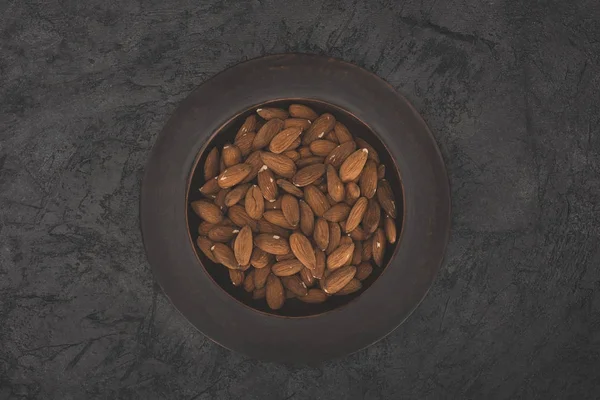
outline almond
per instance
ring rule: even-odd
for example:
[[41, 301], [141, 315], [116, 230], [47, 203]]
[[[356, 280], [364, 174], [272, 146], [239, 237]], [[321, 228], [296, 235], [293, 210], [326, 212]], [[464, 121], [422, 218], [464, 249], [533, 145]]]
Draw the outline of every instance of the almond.
[[258, 232], [258, 227], [257, 222], [246, 213], [245, 208], [239, 205], [235, 205], [230, 207], [227, 214], [229, 218], [235, 225], [241, 228], [246, 225], [250, 226], [253, 232]]
[[289, 158], [293, 161], [295, 162], [300, 159], [300, 154], [295, 150], [289, 150], [282, 153], [283, 155]]
[[345, 232], [347, 233], [353, 231], [361, 222], [368, 207], [368, 199], [365, 197], [360, 197], [356, 202], [352, 208], [348, 216], [346, 221]]
[[241, 182], [249, 175], [252, 170], [252, 166], [244, 163], [242, 164], [238, 164], [228, 168], [219, 175], [218, 179], [218, 183], [221, 188], [229, 188], [234, 186]]
[[218, 184], [217, 179], [217, 177], [214, 177], [205, 182], [205, 183], [199, 190], [203, 195], [207, 196], [214, 195], [220, 191], [221, 189]]
[[380, 164], [377, 169], [377, 175], [378, 179], [383, 179], [385, 176], [386, 169], [384, 164]]
[[364, 241], [365, 240], [372, 234], [365, 232], [365, 231], [360, 225], [350, 232], [350, 237], [354, 240]]
[[234, 286], [240, 286], [243, 284], [245, 276], [244, 272], [240, 270], [229, 269], [229, 276], [231, 281]]
[[325, 195], [316, 187], [312, 185], [309, 185], [304, 188], [304, 198], [306, 202], [311, 208], [313, 210], [314, 214], [320, 217], [331, 207]]
[[311, 271], [314, 278], [319, 279], [323, 279], [326, 268], [326, 256], [324, 252], [318, 249], [315, 252], [316, 267], [315, 269]]
[[297, 127], [301, 128], [303, 131], [308, 129], [311, 125], [311, 121], [307, 119], [295, 118], [289, 118], [284, 121], [284, 128]]
[[296, 161], [296, 166], [299, 168], [303, 168], [316, 164], [323, 164], [324, 160], [324, 157], [315, 156], [311, 156], [306, 158], [302, 158]]
[[311, 151], [314, 155], [319, 156], [325, 157], [331, 153], [337, 146], [337, 144], [328, 140], [320, 139], [314, 141], [310, 143], [309, 147]]
[[222, 150], [222, 157], [225, 167], [231, 167], [242, 162], [242, 155], [241, 151], [237, 146], [229, 144], [225, 144]]
[[350, 206], [344, 203], [338, 203], [333, 206], [323, 214], [323, 219], [324, 217], [327, 221], [334, 222], [339, 222], [345, 220], [348, 216], [350, 212]]
[[285, 229], [294, 229], [294, 225], [293, 227], [286, 218], [281, 210], [274, 210], [272, 211], [268, 211], [264, 213], [264, 218], [269, 222], [277, 226], [281, 227]]
[[350, 262], [351, 265], [359, 265], [362, 261], [362, 241], [354, 241], [354, 250], [352, 258]]
[[244, 134], [250, 132], [254, 132], [257, 128], [257, 117], [253, 114], [246, 118], [244, 122], [237, 132], [235, 139], [237, 141], [239, 137], [240, 137]]
[[245, 163], [251, 166], [251, 170], [249, 174], [241, 183], [247, 183], [251, 181], [256, 178], [259, 170], [264, 164], [260, 156], [260, 151], [256, 151], [251, 153], [245, 161]]
[[219, 207], [212, 203], [202, 200], [191, 202], [191, 207], [197, 215], [205, 221], [216, 224], [220, 222], [223, 218], [222, 212]]
[[209, 239], [215, 242], [226, 243], [230, 241], [240, 231], [237, 227], [233, 226], [229, 226], [217, 225], [210, 230], [208, 234]]
[[297, 199], [293, 196], [289, 194], [286, 194], [281, 197], [281, 210], [283, 214], [289, 225], [293, 227], [292, 229], [298, 226], [300, 218], [299, 204]]
[[384, 228], [386, 236], [387, 239], [390, 244], [395, 244], [397, 235], [396, 230], [396, 225], [394, 219], [393, 219], [388, 216], [386, 216], [384, 220]]
[[286, 260], [295, 259], [295, 256], [290, 251], [290, 253], [283, 255], [279, 255], [275, 256], [276, 262], [284, 261]]
[[353, 137], [345, 125], [337, 121], [334, 127], [334, 132], [336, 136], [339, 143], [341, 144], [346, 142], [353, 141]]
[[197, 245], [201, 250], [204, 255], [212, 261], [216, 263], [218, 263], [218, 262], [211, 249], [214, 244], [212, 241], [205, 237], [201, 236], [199, 236], [196, 241]]
[[307, 146], [303, 146], [298, 149], [299, 154], [301, 159], [308, 158], [314, 156], [310, 150], [311, 149]]
[[247, 191], [245, 198], [245, 209], [248, 216], [253, 219], [258, 220], [262, 218], [264, 211], [264, 201], [262, 193], [258, 186], [254, 185]]
[[249, 264], [252, 255], [253, 245], [252, 231], [250, 227], [246, 224], [239, 232], [235, 240], [234, 245], [234, 254], [237, 261], [240, 265], [244, 266]]
[[307, 236], [312, 236], [314, 229], [314, 213], [311, 207], [303, 200], [299, 200], [300, 218], [300, 228], [303, 234]]
[[269, 201], [265, 199], [264, 200], [264, 209], [267, 211], [277, 210], [281, 210], [281, 197], [279, 197], [274, 201]]
[[303, 191], [297, 187], [287, 180], [283, 179], [278, 179], [276, 183], [281, 189], [290, 194], [300, 198], [303, 197]]
[[307, 106], [299, 104], [291, 104], [288, 109], [290, 116], [296, 118], [300, 118], [310, 120], [314, 120], [318, 118], [318, 114], [311, 108]]
[[327, 268], [331, 270], [335, 270], [345, 265], [348, 261], [352, 259], [353, 254], [354, 250], [354, 244], [355, 243], [351, 242], [347, 244], [342, 244], [330, 254], [327, 258]]
[[347, 285], [354, 277], [356, 273], [356, 266], [347, 266], [338, 269], [332, 272], [325, 280], [323, 288], [324, 292], [331, 294], [335, 294]]
[[293, 176], [292, 181], [295, 186], [299, 187], [303, 187], [311, 184], [324, 175], [326, 168], [324, 164], [314, 164], [308, 166], [301, 169]]
[[340, 179], [344, 182], [348, 182], [353, 181], [358, 178], [362, 171], [364, 167], [367, 160], [368, 155], [368, 151], [365, 147], [357, 150], [347, 157], [340, 167], [339, 173]]
[[266, 252], [270, 254], [278, 255], [288, 254], [290, 251], [290, 245], [286, 239], [280, 236], [271, 234], [259, 234], [255, 239], [255, 244], [261, 249]]
[[315, 243], [319, 249], [324, 250], [327, 248], [329, 241], [329, 223], [323, 218], [321, 217], [316, 220], [313, 236]]
[[377, 167], [376, 163], [372, 160], [367, 160], [365, 166], [361, 175], [360, 174], [359, 182], [361, 193], [364, 196], [370, 199], [375, 195], [377, 188], [377, 180], [378, 182], [377, 173]]
[[294, 258], [292, 259], [286, 260], [275, 263], [271, 268], [271, 272], [277, 276], [289, 276], [294, 275], [302, 270], [305, 266], [298, 260]]
[[319, 289], [312, 289], [308, 290], [307, 295], [302, 297], [298, 297], [298, 299], [306, 303], [316, 304], [318, 303], [322, 303], [327, 300], [327, 295], [323, 290]]
[[205, 182], [213, 178], [219, 174], [219, 152], [217, 148], [213, 148], [208, 154], [204, 164], [204, 176]]
[[271, 273], [270, 268], [263, 268], [261, 269], [255, 269], [254, 272], [254, 281], [255, 289], [260, 289], [264, 287], [265, 287], [267, 280], [268, 276], [272, 274]]
[[254, 139], [253, 144], [253, 150], [259, 150], [269, 145], [272, 139], [283, 129], [284, 125], [283, 121], [278, 118], [273, 118], [265, 123], [258, 131]]
[[316, 262], [314, 250], [307, 237], [300, 233], [296, 232], [290, 236], [289, 245], [292, 251], [296, 257], [303, 265], [312, 270], [316, 269]]
[[273, 153], [278, 154], [282, 153], [287, 150], [298, 140], [302, 132], [302, 128], [298, 127], [291, 127], [283, 130], [276, 135], [271, 141], [269, 145], [269, 150]]
[[271, 265], [273, 262], [273, 256], [257, 247], [254, 247], [251, 257], [250, 262], [253, 267], [257, 269], [261, 269]]
[[228, 193], [229, 193], [230, 189], [221, 189], [215, 196], [214, 200], [214, 204], [216, 205], [222, 210], [226, 209], [225, 202], [225, 198]]
[[270, 169], [265, 165], [262, 166], [258, 173], [257, 179], [259, 187], [263, 197], [267, 200], [271, 202], [275, 201], [278, 195], [278, 191], [277, 186], [275, 182], [274, 176]]
[[359, 138], [356, 138], [356, 142], [359, 147], [362, 148], [366, 148], [368, 151], [368, 158], [372, 160], [377, 164], [379, 164], [380, 160], [377, 151], [368, 143], [363, 139]]
[[358, 291], [362, 288], [362, 284], [360, 280], [354, 278], [340, 290], [335, 293], [337, 295], [348, 295], [354, 293]]
[[292, 276], [286, 276], [281, 278], [282, 283], [285, 288], [291, 292], [296, 296], [301, 297], [306, 296], [308, 291], [305, 283], [296, 275]]
[[268, 121], [269, 120], [276, 118], [283, 120], [289, 117], [289, 113], [286, 110], [278, 108], [264, 107], [266, 108], [259, 108], [255, 111], [259, 116]]
[[355, 277], [357, 279], [363, 281], [367, 278], [369, 277], [373, 270], [372, 265], [368, 262], [361, 262], [357, 267], [357, 271]]
[[250, 271], [250, 273], [246, 274], [243, 284], [243, 287], [246, 292], [250, 293], [254, 291], [255, 290], [254, 277], [254, 271]]
[[370, 238], [363, 241], [363, 246], [362, 261], [364, 262], [369, 261], [372, 257], [373, 252], [371, 251], [373, 250], [372, 245], [372, 238]]
[[235, 139], [234, 143], [239, 149], [243, 157], [245, 157], [251, 153], [253, 149], [253, 143], [256, 135], [255, 132], [245, 132]]
[[339, 224], [334, 222], [329, 222], [329, 240], [327, 248], [325, 251], [328, 256], [330, 254], [339, 246], [341, 238], [341, 229]]
[[360, 196], [361, 194], [359, 186], [355, 183], [354, 182], [350, 182], [346, 185], [345, 194], [346, 196], [344, 201], [349, 205], [354, 205], [357, 200]]
[[247, 183], [248, 184], [242, 184], [235, 187], [229, 191], [225, 197], [225, 206], [230, 207], [238, 203], [242, 199], [246, 196], [247, 192], [251, 185]]
[[278, 226], [270, 222], [263, 218], [258, 221], [258, 231], [261, 233], [268, 233], [286, 238], [288, 238], [290, 234], [289, 229]]
[[373, 258], [377, 266], [381, 267], [383, 264], [383, 260], [385, 252], [386, 242], [385, 234], [382, 229], [377, 229], [373, 237], [372, 242], [372, 250]]
[[202, 221], [199, 225], [198, 230], [198, 234], [201, 236], [208, 236], [209, 231], [214, 227], [218, 225], [216, 224], [210, 223], [206, 221]]
[[267, 288], [263, 287], [259, 289], [255, 289], [252, 296], [253, 299], [256, 300], [265, 298], [266, 294], [266, 289]]
[[328, 193], [335, 202], [340, 202], [344, 200], [345, 193], [344, 186], [338, 175], [336, 170], [332, 165], [328, 164], [327, 167], [327, 189]]
[[285, 156], [280, 154], [276, 154], [268, 152], [261, 152], [261, 158], [266, 166], [276, 174], [286, 178], [292, 178], [296, 172], [296, 165], [292, 160]]
[[270, 308], [274, 310], [280, 309], [283, 305], [285, 300], [284, 289], [280, 279], [272, 274], [268, 276], [266, 286], [266, 297], [267, 303]]
[[362, 220], [362, 225], [366, 233], [369, 234], [374, 233], [380, 223], [381, 209], [378, 202], [374, 199], [370, 199], [368, 202], [368, 206]]
[[393, 193], [389, 184], [387, 180], [380, 180], [377, 192], [377, 198], [381, 206], [386, 213], [388, 215], [393, 218], [396, 218], [396, 207]]
[[225, 266], [230, 269], [240, 269], [240, 266], [237, 261], [231, 248], [226, 245], [222, 243], [216, 243], [212, 246], [211, 250], [217, 262]]
[[300, 272], [299, 274], [302, 281], [305, 285], [307, 287], [311, 287], [314, 283], [315, 278], [314, 278], [312, 273], [310, 269], [304, 267]]
[[313, 141], [319, 139], [323, 138], [325, 134], [332, 130], [334, 126], [336, 121], [334, 116], [330, 114], [327, 113], [323, 114], [313, 121], [311, 125], [306, 132], [303, 138], [303, 144], [308, 145]]
[[336, 146], [340, 144], [334, 131], [329, 131], [324, 137], [324, 139], [332, 142], [335, 143]]
[[355, 151], [356, 147], [356, 143], [353, 141], [349, 141], [340, 144], [333, 150], [327, 156], [324, 161], [325, 164], [332, 164], [335, 168], [339, 168], [346, 159]]

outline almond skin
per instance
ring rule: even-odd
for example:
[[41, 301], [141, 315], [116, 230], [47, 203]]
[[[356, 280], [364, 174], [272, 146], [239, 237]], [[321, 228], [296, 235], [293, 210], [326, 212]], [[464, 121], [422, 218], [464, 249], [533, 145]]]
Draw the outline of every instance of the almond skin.
[[289, 238], [290, 230], [274, 224], [268, 221], [264, 218], [258, 221], [258, 231], [261, 233], [268, 233], [286, 238]]
[[311, 207], [303, 200], [299, 200], [300, 218], [300, 228], [303, 234], [307, 236], [312, 236], [314, 229], [314, 213]]
[[314, 250], [307, 237], [300, 233], [296, 232], [290, 236], [289, 244], [292, 251], [296, 257], [303, 265], [312, 270], [316, 269], [316, 262]]
[[341, 144], [346, 142], [353, 141], [353, 137], [345, 125], [337, 121], [334, 127], [334, 132], [336, 136], [339, 143]]
[[315, 252], [316, 267], [315, 269], [311, 271], [314, 278], [318, 279], [322, 279], [324, 276], [326, 269], [326, 256], [324, 252], [320, 250], [316, 249]]
[[285, 299], [284, 289], [280, 279], [272, 274], [268, 276], [266, 286], [266, 298], [269, 308], [276, 310], [280, 309], [283, 306]]
[[253, 299], [256, 300], [265, 298], [266, 294], [266, 289], [267, 288], [263, 287], [259, 289], [255, 289], [252, 296]]
[[283, 130], [276, 135], [271, 141], [269, 145], [269, 149], [272, 153], [279, 154], [289, 149], [300, 136], [302, 132], [302, 128], [298, 127], [291, 127]]
[[234, 186], [241, 182], [249, 175], [252, 170], [252, 166], [245, 164], [238, 164], [228, 168], [219, 175], [218, 179], [218, 183], [221, 188], [229, 188]]
[[265, 164], [259, 171], [257, 177], [258, 185], [263, 197], [267, 200], [271, 202], [275, 201], [278, 196], [278, 190], [273, 173]]
[[218, 261], [214, 255], [211, 249], [214, 244], [214, 242], [213, 242], [207, 238], [202, 236], [199, 236], [196, 241], [197, 245], [201, 250], [204, 255], [212, 261], [216, 263], [218, 263]]
[[304, 131], [308, 129], [311, 125], [311, 121], [307, 119], [297, 118], [289, 118], [284, 121], [284, 128], [297, 127], [301, 128]]
[[290, 276], [295, 274], [301, 271], [305, 266], [297, 259], [293, 258], [293, 259], [286, 260], [275, 263], [271, 268], [272, 273], [278, 276]]
[[264, 268], [260, 269], [255, 269], [254, 272], [254, 279], [255, 289], [260, 289], [265, 287], [267, 280], [268, 276], [272, 274], [271, 273], [270, 268]]
[[243, 284], [243, 287], [245, 291], [250, 293], [254, 291], [255, 290], [254, 277], [254, 271], [250, 271], [250, 273], [246, 274]]
[[241, 183], [247, 183], [253, 180], [257, 177], [258, 172], [264, 164], [261, 159], [259, 150], [258, 151], [251, 152], [245, 161], [245, 163], [251, 166], [251, 170], [249, 174]]
[[327, 189], [328, 193], [335, 202], [340, 202], [344, 200], [345, 193], [344, 186], [335, 169], [331, 164], [327, 164]]
[[372, 265], [368, 262], [361, 262], [357, 267], [357, 271], [355, 277], [357, 279], [363, 281], [367, 278], [369, 277], [373, 270]]
[[353, 242], [346, 244], [342, 244], [330, 254], [327, 258], [327, 268], [331, 270], [335, 270], [345, 265], [348, 261], [352, 259], [353, 254], [354, 250], [354, 246]]
[[222, 156], [223, 162], [227, 168], [235, 165], [241, 163], [242, 159], [242, 155], [241, 151], [237, 146], [229, 144], [225, 144], [222, 150]]
[[381, 209], [377, 200], [375, 199], [369, 199], [367, 209], [363, 217], [362, 221], [362, 225], [367, 234], [374, 233], [378, 226], [379, 226], [381, 214]]
[[216, 175], [214, 178], [212, 178], [205, 182], [205, 183], [199, 190], [204, 196], [214, 195], [220, 191], [221, 189], [218, 183]]
[[215, 225], [208, 233], [208, 238], [214, 242], [226, 243], [233, 239], [240, 230], [237, 227], [233, 226], [219, 225]]
[[264, 211], [264, 201], [262, 193], [258, 186], [254, 185], [246, 192], [245, 199], [245, 209], [248, 216], [253, 219], [258, 220], [262, 218]]
[[271, 211], [264, 212], [264, 218], [269, 222], [275, 225], [285, 229], [294, 229], [295, 227], [289, 223], [285, 216], [281, 210], [275, 210]]
[[313, 185], [309, 185], [304, 188], [304, 198], [306, 202], [311, 208], [315, 215], [320, 217], [331, 207], [326, 197], [318, 188]]
[[303, 145], [308, 145], [315, 140], [323, 138], [325, 134], [333, 129], [336, 121], [334, 116], [330, 114], [327, 113], [323, 114], [313, 121], [311, 125], [306, 132], [302, 140]]
[[378, 180], [377, 175], [377, 164], [372, 160], [367, 160], [367, 161], [359, 179], [359, 185], [362, 195], [370, 199], [376, 194]]
[[314, 279], [313, 274], [309, 268], [304, 267], [300, 272], [299, 274], [302, 281], [305, 285], [307, 287], [311, 287], [314, 283], [315, 277]]
[[383, 179], [385, 176], [386, 169], [384, 164], [380, 164], [377, 169], [377, 175], [378, 179]]
[[347, 233], [352, 231], [361, 223], [368, 206], [368, 199], [365, 197], [360, 197], [356, 202], [352, 208], [347, 218], [346, 223], [345, 232]]
[[296, 161], [296, 166], [299, 168], [303, 168], [316, 164], [323, 164], [324, 160], [324, 158], [323, 157], [315, 156], [310, 156], [306, 158], [302, 158]]
[[323, 290], [319, 289], [312, 289], [308, 290], [307, 295], [302, 297], [299, 297], [299, 300], [304, 301], [302, 302], [314, 304], [322, 303], [327, 300], [327, 295]]
[[349, 283], [340, 290], [334, 294], [338, 295], [348, 295], [354, 293], [358, 291], [362, 288], [362, 284], [360, 280], [354, 278], [352, 279], [351, 279]]
[[313, 236], [315, 243], [319, 249], [324, 250], [326, 249], [329, 243], [329, 223], [323, 218], [321, 217], [316, 220]]
[[311, 151], [314, 155], [319, 156], [325, 157], [331, 153], [331, 151], [337, 147], [336, 143], [328, 140], [321, 139], [313, 141], [309, 146]]
[[229, 273], [230, 279], [231, 281], [234, 286], [240, 286], [243, 284], [245, 276], [244, 272], [240, 270], [229, 269]]
[[289, 194], [284, 194], [281, 199], [281, 210], [285, 218], [291, 227], [292, 226], [294, 228], [298, 226], [300, 218], [299, 204], [297, 199], [293, 196]]
[[292, 276], [287, 276], [281, 278], [282, 283], [285, 288], [290, 291], [296, 296], [301, 297], [306, 296], [308, 292], [306, 284], [296, 275]]
[[236, 204], [245, 197], [248, 191], [251, 186], [250, 184], [242, 184], [233, 188], [225, 197], [225, 206], [230, 207]]
[[347, 266], [338, 269], [334, 271], [325, 279], [323, 287], [323, 291], [329, 294], [335, 294], [347, 285], [354, 277], [356, 273], [356, 266]]
[[283, 129], [284, 125], [283, 120], [277, 118], [273, 118], [266, 122], [258, 131], [254, 139], [253, 144], [253, 150], [259, 150], [268, 146], [273, 138]]
[[351, 265], [359, 265], [362, 261], [362, 241], [354, 241], [354, 248], [353, 255], [350, 262]]
[[233, 252], [230, 247], [222, 243], [216, 243], [212, 246], [211, 250], [217, 262], [225, 266], [230, 269], [240, 269], [240, 266], [235, 257]]
[[377, 266], [381, 267], [383, 264], [383, 258], [385, 253], [386, 241], [385, 235], [382, 229], [377, 229], [373, 237], [372, 242], [372, 249], [373, 259]]
[[283, 120], [289, 117], [289, 113], [286, 110], [278, 108], [264, 107], [266, 108], [258, 108], [256, 111], [259, 116], [268, 121], [269, 120], [276, 118]]
[[333, 165], [335, 168], [339, 168], [343, 163], [356, 149], [356, 143], [353, 141], [349, 141], [339, 145], [325, 158], [324, 163]]
[[341, 180], [346, 183], [354, 180], [359, 177], [364, 167], [368, 157], [368, 150], [365, 148], [361, 148], [352, 153], [351, 155], [346, 158], [340, 167], [339, 174]]
[[299, 170], [297, 172], [292, 179], [293, 184], [298, 187], [303, 187], [313, 183], [318, 179], [323, 176], [326, 170], [326, 165], [319, 163], [317, 164], [310, 165]]
[[218, 224], [223, 219], [223, 215], [219, 207], [212, 203], [202, 200], [191, 202], [191, 207], [197, 215], [205, 221], [211, 223]]
[[240, 265], [244, 266], [249, 264], [252, 255], [253, 245], [252, 229], [246, 224], [239, 232], [235, 239], [234, 246], [234, 254], [237, 261]]
[[253, 267], [257, 269], [261, 269], [271, 265], [273, 262], [273, 256], [270, 254], [265, 252], [258, 247], [254, 247], [251, 257], [250, 262]]
[[323, 219], [324, 217], [327, 221], [334, 222], [338, 222], [346, 220], [350, 212], [351, 208], [347, 204], [343, 203], [338, 203], [333, 206], [323, 214]]
[[237, 226], [241, 228], [246, 225], [250, 226], [253, 232], [258, 232], [258, 226], [256, 221], [248, 215], [244, 207], [237, 205], [230, 207], [227, 214], [230, 220]]
[[346, 194], [344, 201], [349, 205], [354, 205], [357, 200], [360, 196], [361, 194], [359, 186], [355, 183], [354, 182], [350, 182], [346, 185], [345, 192], [345, 196]]
[[307, 106], [299, 104], [291, 104], [288, 109], [290, 116], [296, 118], [300, 118], [310, 120], [314, 120], [318, 118], [318, 114], [311, 108]]
[[396, 225], [394, 219], [393, 219], [388, 216], [384, 219], [384, 229], [386, 236], [387, 239], [390, 244], [395, 244], [397, 235], [396, 230]]
[[257, 117], [253, 114], [246, 118], [244, 122], [237, 132], [235, 139], [237, 141], [239, 137], [246, 133], [255, 131], [257, 126]]
[[283, 179], [278, 179], [276, 183], [282, 190], [290, 194], [299, 198], [303, 197], [303, 191], [297, 187], [287, 180]]
[[218, 148], [213, 148], [208, 154], [204, 164], [204, 174], [205, 182], [213, 178], [219, 174], [219, 164], [220, 160]]
[[329, 241], [327, 249], [325, 251], [327, 255], [331, 254], [339, 245], [341, 240], [341, 233], [342, 233], [341, 229], [340, 224], [333, 222], [329, 222]]
[[396, 207], [393, 193], [389, 184], [386, 180], [381, 180], [378, 187], [377, 194], [377, 198], [381, 206], [386, 213], [388, 215], [393, 218], [396, 218]]
[[275, 154], [268, 152], [261, 152], [261, 159], [263, 160], [264, 164], [276, 174], [286, 178], [292, 178], [296, 172], [296, 164], [292, 160], [285, 156], [280, 154]]
[[356, 141], [357, 145], [361, 148], [365, 148], [367, 149], [369, 153], [368, 155], [368, 159], [375, 161], [376, 165], [380, 163], [380, 160], [377, 151], [367, 142], [364, 139], [360, 138], [356, 138]]
[[264, 251], [270, 254], [278, 255], [282, 255], [290, 253], [290, 246], [287, 240], [281, 236], [270, 234], [259, 234], [255, 239], [255, 245]]
[[245, 132], [235, 139], [234, 143], [239, 149], [243, 157], [245, 157], [251, 153], [253, 149], [253, 144], [256, 134], [255, 132]]

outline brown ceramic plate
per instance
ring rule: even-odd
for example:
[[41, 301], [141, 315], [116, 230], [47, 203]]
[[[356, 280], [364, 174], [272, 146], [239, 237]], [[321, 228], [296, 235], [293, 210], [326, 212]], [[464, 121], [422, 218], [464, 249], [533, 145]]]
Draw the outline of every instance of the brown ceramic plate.
[[[354, 352], [375, 342], [388, 334], [405, 320], [425, 296], [442, 261], [450, 225], [450, 200], [447, 176], [442, 158], [431, 133], [422, 119], [411, 105], [380, 78], [354, 65], [334, 59], [316, 56], [291, 54], [259, 58], [232, 67], [206, 82], [182, 102], [159, 136], [147, 165], [141, 196], [141, 223], [145, 249], [157, 280], [166, 294], [181, 313], [205, 335], [225, 347], [254, 357], [277, 361], [311, 363]], [[386, 266], [378, 270], [368, 279], [360, 292], [350, 296], [337, 296], [319, 306], [289, 301], [279, 312], [272, 312], [260, 301], [253, 301], [242, 289], [231, 286], [225, 268], [212, 263], [196, 250], [194, 243], [199, 220], [190, 210], [188, 202], [194, 200], [201, 181], [201, 164], [205, 149], [232, 139], [243, 118], [257, 107], [267, 105], [285, 106], [293, 102], [305, 103], [322, 112], [331, 112], [357, 135], [373, 145], [386, 165], [386, 175], [394, 188], [399, 214], [397, 221], [399, 236], [396, 246], [388, 246], [385, 258]]]

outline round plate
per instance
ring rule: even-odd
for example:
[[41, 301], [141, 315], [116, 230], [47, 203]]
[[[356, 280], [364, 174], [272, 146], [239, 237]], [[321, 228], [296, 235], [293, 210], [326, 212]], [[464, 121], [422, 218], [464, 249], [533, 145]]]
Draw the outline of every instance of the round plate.
[[[239, 64], [215, 76], [193, 92], [177, 109], [159, 136], [147, 165], [141, 192], [141, 227], [147, 255], [157, 280], [177, 309], [201, 332], [224, 347], [258, 358], [276, 361], [312, 363], [357, 351], [386, 336], [405, 320], [424, 298], [441, 264], [448, 237], [450, 222], [450, 199], [448, 182], [443, 160], [431, 132], [414, 108], [387, 83], [365, 70], [343, 61], [319, 56], [288, 54], [260, 58]], [[214, 133], [234, 116], [254, 105], [282, 98], [305, 98], [331, 103], [349, 112], [372, 129], [378, 135], [398, 164], [404, 191], [403, 226], [396, 254], [380, 279], [355, 300], [345, 306], [326, 313], [300, 318], [291, 318], [259, 312], [236, 300], [214, 282], [200, 263], [190, 239], [186, 218], [186, 194], [190, 176], [199, 152]]]

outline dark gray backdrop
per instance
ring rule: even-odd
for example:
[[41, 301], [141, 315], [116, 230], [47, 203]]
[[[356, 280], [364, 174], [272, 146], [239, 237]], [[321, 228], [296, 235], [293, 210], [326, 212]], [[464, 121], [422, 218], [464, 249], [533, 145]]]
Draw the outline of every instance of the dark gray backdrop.
[[[75, 399], [98, 398], [258, 399], [537, 398], [591, 398], [600, 394], [600, 157], [600, 3], [596, 0], [558, 1], [467, 0], [345, 1], [148, 1], [4, 0], [0, 6], [0, 398]], [[385, 340], [357, 354], [312, 369], [261, 363], [219, 348], [188, 325], [155, 286], [141, 246], [138, 224], [138, 194], [145, 161], [156, 136], [176, 105], [199, 84], [222, 69], [248, 58], [288, 51], [326, 54], [354, 62], [382, 76], [412, 101], [430, 125], [448, 165], [453, 198], [453, 231], [444, 267], [426, 300], [409, 320]]]

